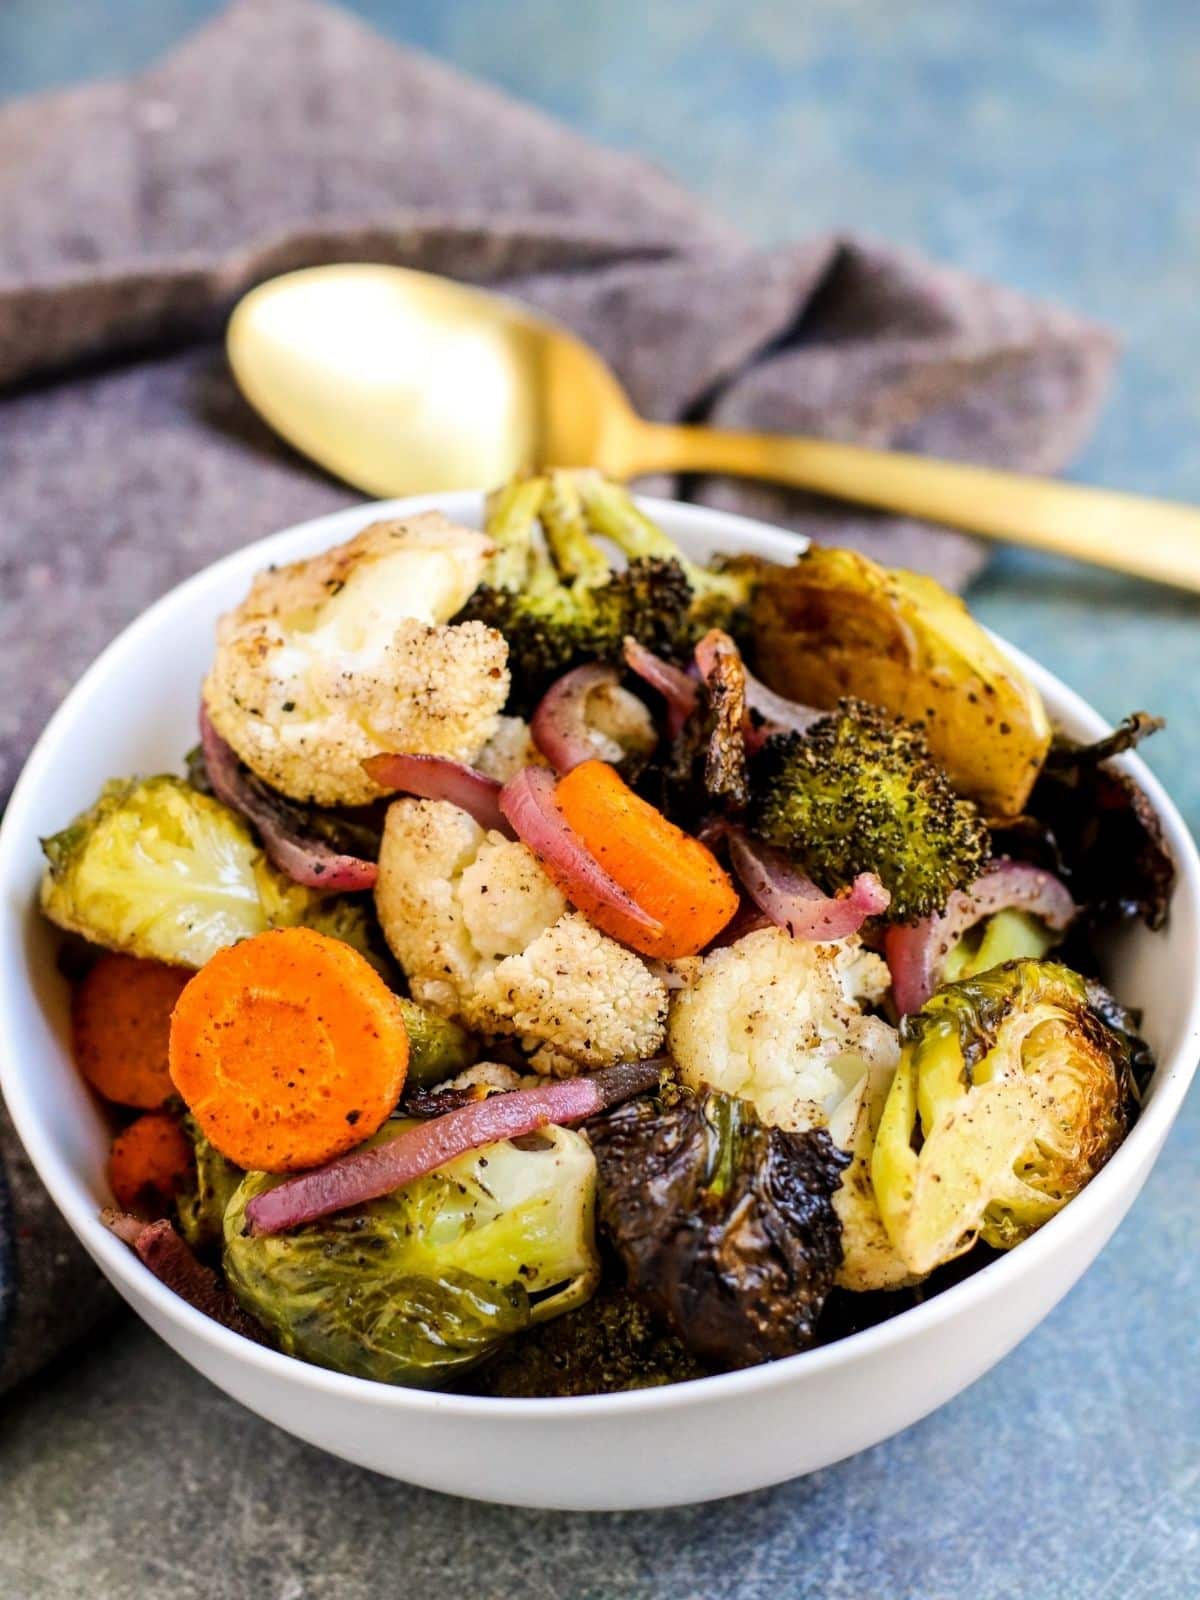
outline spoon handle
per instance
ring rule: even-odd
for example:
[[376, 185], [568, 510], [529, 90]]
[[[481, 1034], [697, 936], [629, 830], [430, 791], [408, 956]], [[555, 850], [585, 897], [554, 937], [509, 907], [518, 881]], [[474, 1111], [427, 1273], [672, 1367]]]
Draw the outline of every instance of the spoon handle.
[[1032, 547], [1200, 593], [1200, 509], [1184, 504], [920, 456], [812, 438], [732, 432], [702, 427], [647, 424], [639, 428], [622, 473], [631, 477], [654, 471], [714, 472], [772, 480], [848, 501], [936, 522], [984, 536]]

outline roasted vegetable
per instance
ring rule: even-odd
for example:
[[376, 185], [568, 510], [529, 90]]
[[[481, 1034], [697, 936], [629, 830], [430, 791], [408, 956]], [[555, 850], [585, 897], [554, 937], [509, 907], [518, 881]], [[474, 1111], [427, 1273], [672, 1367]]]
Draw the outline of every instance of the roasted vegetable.
[[1088, 747], [1057, 737], [1021, 817], [993, 829], [996, 852], [1035, 862], [1062, 877], [1089, 922], [1100, 923], [1139, 916], [1152, 930], [1164, 925], [1176, 870], [1159, 820], [1146, 794], [1131, 775], [1110, 764], [1111, 758], [1130, 749], [1163, 726], [1160, 720], [1136, 712], [1104, 739]]
[[838, 1287], [858, 1294], [897, 1290], [914, 1283], [914, 1276], [894, 1248], [884, 1226], [872, 1184], [871, 1165], [877, 1131], [895, 1072], [891, 1067], [869, 1066], [830, 1115], [828, 1127], [833, 1142], [850, 1157], [850, 1163], [832, 1200], [841, 1225], [842, 1262], [835, 1279]]
[[669, 1324], [699, 1359], [724, 1367], [741, 1367], [794, 1353], [812, 1342], [815, 1323], [841, 1261], [840, 1226], [831, 1201], [848, 1159], [833, 1145], [825, 1129], [793, 1134], [763, 1125], [751, 1105], [722, 1094], [681, 1095], [673, 1105], [647, 1100], [631, 1101], [588, 1126], [598, 1165], [600, 1218], [626, 1268], [631, 1291]]
[[794, 1131], [822, 1125], [868, 1064], [891, 1072], [899, 1056], [896, 1030], [869, 1009], [882, 1003], [890, 981], [886, 964], [854, 935], [831, 942], [791, 938], [781, 927], [760, 928], [723, 947], [712, 950], [688, 970], [671, 1006], [666, 1043], [682, 1082], [697, 1090], [704, 1085], [752, 1103], [764, 1122]]
[[511, 1334], [580, 1305], [592, 1292], [600, 1275], [593, 1237], [595, 1162], [585, 1139], [573, 1131], [552, 1126], [518, 1145], [506, 1140], [472, 1152], [380, 1199], [282, 1235], [251, 1235], [246, 1232], [246, 1205], [277, 1181], [262, 1173], [249, 1174], [234, 1196], [225, 1217], [225, 1272], [239, 1303], [274, 1333], [282, 1349], [319, 1365], [384, 1382], [423, 1386], [437, 1385], [477, 1363]]
[[833, 714], [816, 722], [808, 732], [770, 737], [751, 769], [754, 800], [747, 821], [752, 832], [792, 856], [827, 893], [850, 885], [860, 872], [873, 872], [890, 892], [889, 918], [902, 921], [940, 911], [951, 892], [975, 880], [990, 852], [988, 833], [973, 804], [959, 797], [933, 758], [920, 729], [861, 701], [842, 700]]
[[221, 948], [267, 929], [272, 909], [290, 903], [295, 890], [265, 860], [248, 828], [233, 812], [174, 776], [109, 782], [95, 804], [62, 831], [42, 842], [50, 866], [42, 883], [41, 908], [54, 923], [104, 947], [183, 966], [200, 967]]
[[230, 1200], [245, 1176], [243, 1170], [223, 1156], [205, 1136], [190, 1114], [184, 1120], [184, 1131], [192, 1141], [195, 1170], [194, 1187], [177, 1197], [176, 1204], [178, 1230], [191, 1249], [201, 1251], [219, 1249], [223, 1241], [223, 1219]]
[[879, 705], [925, 727], [930, 748], [958, 789], [995, 816], [1019, 814], [1050, 745], [1050, 727], [1038, 692], [967, 611], [961, 600], [927, 577], [881, 566], [853, 551], [814, 546], [792, 566], [765, 566], [752, 598], [755, 667], [771, 688], [805, 704], [827, 708], [847, 694]]
[[882, 1219], [896, 1252], [912, 1272], [922, 1274], [969, 1249], [976, 1239], [1007, 1249], [1040, 1227], [1089, 1182], [1125, 1137], [1135, 1111], [1129, 1041], [1110, 1027], [1090, 1002], [1086, 982], [1069, 968], [1049, 961], [1017, 960], [938, 990], [925, 1006], [902, 1022], [902, 1057], [880, 1121], [872, 1162], [872, 1180]]
[[[683, 629], [669, 640], [661, 629], [662, 643], [681, 656], [705, 633], [714, 628], [740, 635], [744, 613], [758, 580], [761, 563], [754, 559], [718, 558], [708, 567], [690, 561], [671, 538], [639, 508], [626, 488], [593, 472], [581, 472], [575, 477], [591, 530], [614, 543], [631, 564], [662, 562], [675, 565], [682, 571], [691, 592]], [[651, 648], [657, 648], [654, 639], [629, 631]]]
[[657, 1387], [704, 1376], [706, 1369], [677, 1338], [625, 1289], [596, 1294], [587, 1304], [512, 1340], [480, 1371], [472, 1386], [476, 1391], [503, 1398], [559, 1397], [608, 1393]]
[[[573, 479], [558, 473], [554, 479], [515, 480], [490, 499], [487, 529], [497, 548], [462, 616], [500, 631], [508, 642], [512, 689], [509, 707], [528, 714], [551, 682], [581, 662], [620, 659], [623, 638], [631, 634], [656, 649], [675, 650], [685, 629], [693, 591], [682, 563], [672, 555], [632, 560], [626, 569], [615, 572], [589, 535]], [[536, 538], [539, 513], [547, 535], [544, 545]]]
[[218, 623], [216, 653], [202, 693], [214, 729], [256, 776], [292, 800], [325, 806], [366, 804], [380, 795], [362, 763], [375, 754], [400, 751], [470, 760], [494, 732], [508, 692], [505, 640], [477, 623], [449, 623], [476, 587], [491, 549], [488, 539], [433, 512], [373, 523], [346, 542], [312, 557], [259, 573], [244, 601]]

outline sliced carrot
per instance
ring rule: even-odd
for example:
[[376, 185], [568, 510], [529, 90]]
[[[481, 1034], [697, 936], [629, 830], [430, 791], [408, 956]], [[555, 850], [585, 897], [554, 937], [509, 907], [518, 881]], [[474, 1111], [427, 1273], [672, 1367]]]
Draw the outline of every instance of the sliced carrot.
[[141, 1116], [113, 1140], [108, 1161], [108, 1179], [116, 1202], [121, 1209], [159, 1217], [167, 1211], [175, 1197], [190, 1185], [193, 1169], [193, 1153], [191, 1144], [174, 1116], [155, 1110]]
[[119, 1105], [145, 1109], [159, 1108], [172, 1093], [168, 1057], [171, 1010], [192, 975], [190, 971], [123, 954], [107, 954], [98, 959], [74, 990], [71, 1012], [74, 1057], [83, 1076], [106, 1099]]
[[573, 887], [572, 896], [581, 911], [599, 927], [645, 955], [668, 959], [699, 953], [730, 920], [739, 907], [739, 894], [709, 848], [683, 831], [632, 790], [610, 764], [593, 759], [577, 766], [559, 781], [554, 797], [571, 827], [607, 872], [663, 929], [657, 936], [604, 905], [581, 904]]
[[397, 1103], [406, 1077], [409, 1043], [400, 1002], [362, 955], [341, 940], [299, 927], [263, 933], [219, 952], [190, 980], [174, 1010], [170, 1039], [170, 1077], [211, 1143], [224, 1155], [242, 1167], [280, 1173], [318, 1165], [353, 1147], [378, 1129]]

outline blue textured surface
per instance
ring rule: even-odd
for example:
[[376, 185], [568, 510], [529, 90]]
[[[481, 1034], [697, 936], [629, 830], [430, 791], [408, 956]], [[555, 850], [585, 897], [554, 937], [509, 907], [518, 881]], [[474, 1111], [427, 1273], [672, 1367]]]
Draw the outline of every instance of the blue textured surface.
[[[271, 1433], [188, 1374], [145, 1332], [132, 1333], [14, 1407], [0, 1451], [0, 1592], [17, 1595], [362, 1596], [451, 1585], [479, 1595], [682, 1595], [963, 1600], [1189, 1597], [1200, 1593], [1200, 1272], [1195, 1251], [1200, 1200], [1200, 1106], [1194, 1097], [1134, 1213], [1093, 1271], [1033, 1337], [969, 1393], [900, 1438], [808, 1481], [704, 1511], [590, 1520], [470, 1508], [371, 1479]], [[774, 240], [837, 225], [881, 232], [1108, 320], [1128, 341], [1114, 399], [1078, 473], [1098, 482], [1200, 500], [1200, 10], [1192, 0], [1010, 0], [1003, 8], [946, 0], [691, 0], [686, 4], [541, 0], [355, 0], [351, 7], [379, 25], [537, 102], [595, 136], [654, 156], [753, 235]], [[972, 598], [978, 612], [1112, 715], [1143, 704], [1172, 719], [1149, 755], [1195, 826], [1200, 822], [1200, 771], [1194, 758], [1200, 679], [1200, 602], [1061, 563], [1011, 552], [996, 561]], [[136, 68], [217, 6], [209, 0], [7, 0], [0, 8], [0, 95]], [[156, 1532], [137, 1531], [157, 1513], [164, 1459], [123, 1453], [119, 1437], [155, 1438], [187, 1463], [192, 1555], [180, 1530], [167, 1563]], [[220, 1522], [235, 1491], [246, 1497], [232, 1529]], [[120, 1491], [96, 1497], [92, 1485], [114, 1472]], [[211, 1536], [222, 1558], [199, 1558]]]

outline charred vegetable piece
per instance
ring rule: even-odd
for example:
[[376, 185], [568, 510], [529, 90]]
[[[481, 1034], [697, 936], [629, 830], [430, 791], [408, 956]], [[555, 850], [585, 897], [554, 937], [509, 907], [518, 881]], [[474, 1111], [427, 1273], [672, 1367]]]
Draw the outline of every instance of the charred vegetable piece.
[[756, 667], [771, 688], [804, 704], [829, 708], [847, 694], [879, 705], [925, 727], [930, 748], [961, 792], [977, 800], [990, 815], [1011, 816], [1021, 812], [1050, 744], [1050, 726], [1038, 692], [967, 611], [961, 600], [927, 577], [881, 566], [854, 551], [814, 546], [792, 566], [764, 567], [751, 604]]
[[62, 831], [42, 842], [49, 866], [42, 883], [41, 907], [52, 922], [101, 946], [182, 966], [200, 967], [221, 948], [264, 931], [271, 920], [269, 909], [290, 903], [289, 894], [307, 895], [269, 866], [248, 828], [234, 812], [173, 776], [159, 776], [141, 780], [118, 780], [108, 784], [95, 804]]
[[706, 690], [707, 733], [703, 767], [703, 789], [713, 800], [735, 809], [744, 807], [749, 797], [745, 732], [746, 716], [746, 676], [740, 653], [733, 639], [721, 630], [712, 629], [697, 643], [695, 660]]
[[1057, 962], [1017, 960], [941, 989], [902, 1025], [902, 1054], [878, 1130], [872, 1162], [872, 1180], [882, 1219], [896, 1252], [913, 1273], [922, 1274], [968, 1250], [977, 1238], [1006, 1250], [1039, 1228], [1085, 1186], [1121, 1143], [1136, 1112], [1129, 1042], [1091, 1005], [1085, 980]]
[[527, 1142], [502, 1141], [473, 1151], [388, 1196], [281, 1236], [248, 1233], [245, 1210], [252, 1199], [274, 1187], [275, 1179], [260, 1173], [248, 1174], [226, 1213], [224, 1266], [230, 1287], [241, 1305], [274, 1333], [284, 1351], [332, 1369], [385, 1382], [424, 1386], [438, 1385], [482, 1360], [513, 1334], [583, 1303], [600, 1276], [593, 1235], [595, 1164], [586, 1140], [570, 1130], [550, 1126]]
[[1130, 749], [1163, 725], [1159, 720], [1136, 712], [1109, 736], [1089, 747], [1058, 739], [1030, 796], [1023, 816], [993, 830], [996, 851], [1031, 861], [1063, 877], [1087, 919], [1094, 924], [1139, 916], [1152, 930], [1164, 926], [1176, 870], [1159, 819], [1148, 797], [1131, 775], [1109, 764], [1111, 757]]
[[626, 1266], [631, 1291], [671, 1326], [699, 1359], [724, 1367], [747, 1366], [797, 1352], [812, 1343], [815, 1323], [841, 1263], [840, 1226], [831, 1201], [848, 1161], [823, 1129], [794, 1134], [762, 1124], [750, 1103], [712, 1092], [681, 1096], [674, 1105], [642, 1100], [617, 1109], [588, 1126], [599, 1169], [600, 1220]]
[[974, 882], [990, 853], [989, 835], [973, 804], [957, 795], [917, 727], [863, 702], [846, 700], [804, 734], [791, 733], [770, 738], [752, 766], [753, 803], [747, 826], [766, 842], [787, 852], [822, 889], [831, 892], [850, 886], [861, 872], [874, 873], [891, 895], [888, 916], [902, 921], [940, 911], [953, 891]]
[[149, 1223], [126, 1213], [107, 1209], [101, 1213], [101, 1219], [107, 1227], [133, 1249], [150, 1272], [187, 1303], [224, 1326], [261, 1345], [268, 1342], [262, 1326], [241, 1308], [213, 1270], [199, 1261], [189, 1246], [165, 1218]]
[[626, 1290], [599, 1294], [579, 1309], [536, 1328], [509, 1343], [480, 1371], [472, 1387], [479, 1392], [503, 1398], [559, 1397], [620, 1392], [661, 1386], [704, 1376], [707, 1370], [684, 1345]]

